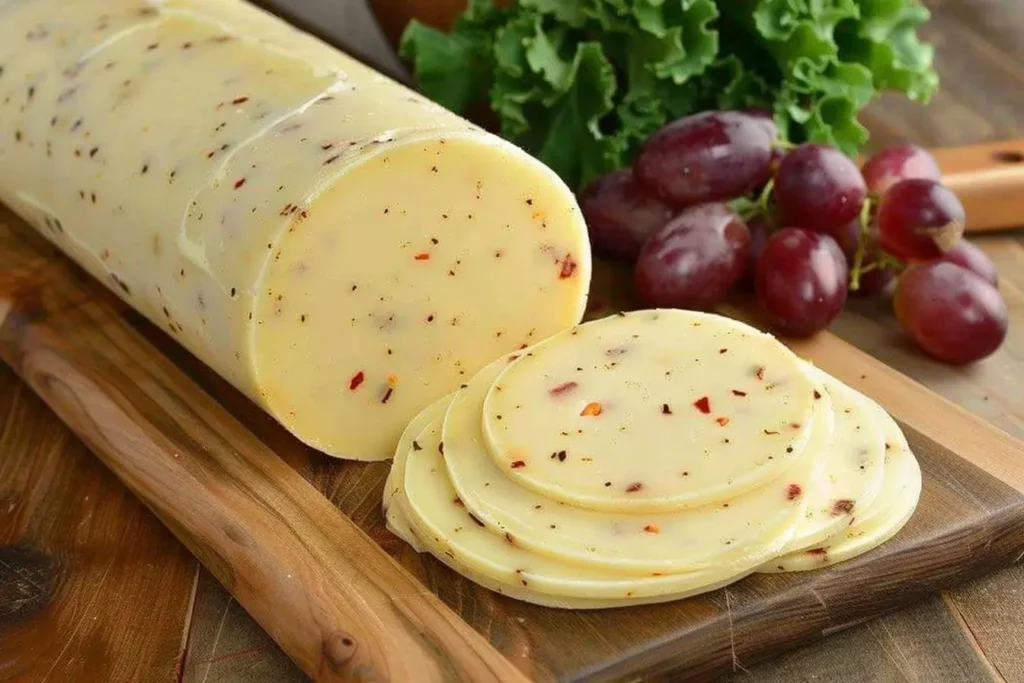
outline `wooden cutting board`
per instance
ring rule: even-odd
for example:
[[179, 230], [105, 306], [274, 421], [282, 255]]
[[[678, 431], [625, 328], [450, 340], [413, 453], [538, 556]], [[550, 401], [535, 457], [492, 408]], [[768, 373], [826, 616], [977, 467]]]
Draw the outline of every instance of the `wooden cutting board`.
[[[812, 574], [752, 577], [717, 593], [665, 605], [596, 612], [575, 612], [538, 608], [494, 595], [460, 578], [429, 557], [419, 557], [385, 530], [378, 506], [388, 463], [362, 464], [330, 460], [302, 446], [246, 400], [81, 271], [4, 209], [0, 209], [0, 355], [210, 569], [302, 669], [319, 680], [369, 681], [498, 680], [704, 680], [732, 668], [734, 661], [754, 662], [1014, 562], [1024, 554], [1024, 445], [826, 333], [796, 350], [880, 402], [899, 419], [921, 461], [926, 481], [919, 512], [895, 541], [857, 560]], [[595, 281], [596, 314], [623, 307], [621, 272], [602, 266]]]

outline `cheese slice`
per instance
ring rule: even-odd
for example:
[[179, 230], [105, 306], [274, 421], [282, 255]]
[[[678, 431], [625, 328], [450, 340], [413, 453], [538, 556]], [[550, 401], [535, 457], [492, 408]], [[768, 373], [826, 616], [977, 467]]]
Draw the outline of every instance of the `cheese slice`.
[[[409, 450], [395, 455], [396, 476], [405, 476], [400, 505], [426, 548], [439, 559], [486, 587], [538, 604], [580, 608], [612, 607], [679, 599], [712, 590], [737, 580], [750, 573], [752, 567], [713, 569], [678, 574], [637, 577], [607, 569], [578, 565], [534, 553], [483, 527], [463, 505], [448, 478], [441, 449], [442, 419], [437, 419], [419, 433]], [[427, 412], [440, 413], [445, 407], [442, 402]]]
[[804, 368], [826, 393], [834, 414], [834, 430], [829, 445], [822, 454], [824, 469], [819, 481], [808, 494], [806, 514], [786, 548], [786, 552], [809, 548], [847, 527], [855, 516], [871, 507], [882, 485], [885, 459], [884, 437], [874, 402], [822, 371], [806, 363]]
[[430, 405], [414, 417], [404, 431], [397, 446], [393, 463], [385, 482], [383, 495], [382, 506], [387, 527], [394, 534], [405, 541], [418, 552], [426, 552], [419, 539], [410, 526], [404, 505], [394, 503], [396, 498], [400, 499], [404, 496], [403, 487], [408, 452], [413, 449], [419, 450], [420, 446], [416, 441], [419, 434], [436, 420], [442, 419], [452, 399], [451, 394]]
[[591, 266], [585, 226], [572, 193], [550, 170], [521, 151], [241, 0], [32, 0], [9, 0], [0, 27], [0, 197], [51, 241], [307, 443], [332, 455], [362, 459], [390, 458], [405, 426], [423, 407], [444, 396], [497, 356], [578, 323], [584, 308]]
[[[830, 435], [826, 429], [812, 428], [817, 419], [814, 412], [809, 416], [810, 440], [802, 455], [773, 481], [760, 488], [708, 505], [671, 513], [622, 513], [585, 509], [550, 499], [522, 486], [509, 476], [510, 467], [500, 468], [488, 452], [481, 424], [481, 412], [487, 392], [515, 354], [499, 359], [476, 375], [455, 397], [444, 420], [443, 445], [447, 469], [453, 485], [468, 510], [493, 531], [530, 550], [575, 563], [612, 568], [630, 573], [677, 572], [707, 568], [742, 567], [760, 557], [762, 561], [776, 554], [787, 543], [805, 510], [805, 492], [813, 481], [821, 458], [815, 457], [827, 447]], [[711, 455], [721, 459], [732, 456], [728, 444], [720, 444]], [[827, 410], [823, 403], [812, 401], [814, 411]], [[637, 375], [634, 381], [645, 382], [648, 376]]]
[[874, 549], [894, 537], [907, 523], [915, 510], [920, 497], [922, 486], [921, 469], [897, 423], [879, 406], [873, 405], [873, 413], [883, 433], [885, 442], [884, 473], [881, 488], [873, 503], [849, 518], [849, 524], [827, 540], [807, 550], [789, 553], [766, 564], [759, 571], [769, 573], [788, 571], [804, 571], [821, 568], [845, 561]]
[[796, 356], [772, 337], [742, 323], [718, 315], [676, 310], [648, 310], [609, 317], [568, 330], [527, 351], [505, 370], [489, 390], [483, 407], [485, 440], [497, 466], [519, 484], [551, 498], [590, 509], [638, 512], [668, 511], [727, 500], [778, 478], [803, 455], [810, 433], [814, 389]]

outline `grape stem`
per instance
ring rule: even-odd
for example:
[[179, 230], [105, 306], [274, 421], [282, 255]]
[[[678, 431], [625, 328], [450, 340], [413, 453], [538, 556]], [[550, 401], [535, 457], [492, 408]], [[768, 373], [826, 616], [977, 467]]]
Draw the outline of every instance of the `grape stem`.
[[863, 274], [878, 266], [877, 262], [868, 268], [865, 268], [863, 263], [866, 249], [866, 243], [869, 232], [869, 223], [873, 204], [873, 200], [870, 197], [865, 199], [859, 218], [860, 226], [860, 231], [854, 266], [851, 272], [849, 288], [852, 291], [857, 291], [860, 286], [860, 279]]

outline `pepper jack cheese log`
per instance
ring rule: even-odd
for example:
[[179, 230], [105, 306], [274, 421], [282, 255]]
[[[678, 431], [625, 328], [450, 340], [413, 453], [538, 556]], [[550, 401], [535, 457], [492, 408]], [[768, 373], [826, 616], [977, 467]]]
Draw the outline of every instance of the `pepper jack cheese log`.
[[389, 458], [408, 420], [502, 353], [547, 337], [580, 321], [591, 272], [585, 226], [571, 192], [550, 170], [521, 151], [240, 0], [0, 0], [0, 199], [137, 310], [159, 325], [304, 441], [332, 455], [362, 459]]

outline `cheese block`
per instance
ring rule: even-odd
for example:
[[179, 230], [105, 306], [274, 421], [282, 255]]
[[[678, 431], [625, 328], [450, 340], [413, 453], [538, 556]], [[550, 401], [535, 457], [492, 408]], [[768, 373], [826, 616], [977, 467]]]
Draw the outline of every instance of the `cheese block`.
[[807, 363], [805, 368], [812, 378], [823, 387], [829, 398], [834, 414], [834, 432], [828, 447], [822, 455], [824, 470], [819, 482], [808, 494], [806, 514], [786, 548], [786, 552], [809, 548], [847, 527], [860, 512], [871, 507], [882, 485], [885, 457], [884, 438], [875, 402]]
[[898, 533], [909, 520], [916, 508], [922, 489], [921, 469], [897, 423], [880, 406], [872, 405], [872, 411], [875, 419], [880, 426], [884, 439], [884, 474], [880, 490], [872, 503], [849, 518], [849, 524], [824, 542], [810, 549], [789, 553], [768, 563], [758, 571], [768, 573], [813, 570], [848, 560], [873, 549], [889, 540]]
[[451, 394], [430, 405], [414, 417], [404, 431], [397, 446], [392, 467], [385, 482], [382, 503], [387, 528], [394, 534], [406, 542], [418, 552], [427, 552], [412, 529], [405, 511], [405, 505], [393, 504], [396, 499], [402, 500], [405, 475], [406, 454], [413, 448], [420, 449], [415, 438], [436, 420], [442, 419], [452, 398]]
[[[625, 513], [582, 508], [551, 499], [522, 486], [488, 453], [480, 417], [486, 393], [516, 354], [511, 354], [486, 367], [455, 395], [443, 425], [443, 448], [449, 477], [463, 504], [490, 530], [531, 551], [572, 562], [639, 574], [678, 572], [706, 568], [743, 567], [759, 558], [766, 560], [784, 547], [805, 511], [805, 492], [814, 480], [821, 458], [815, 457], [827, 447], [831, 433], [814, 425], [828, 425], [827, 418], [818, 419], [815, 411], [827, 411], [825, 403], [811, 401], [813, 410], [807, 421], [811, 438], [801, 455], [780, 477], [757, 489], [721, 499], [715, 503], [676, 512]], [[714, 448], [710, 456], [725, 459], [733, 453], [724, 442]], [[633, 382], [649, 381], [649, 375], [634, 375]], [[558, 461], [558, 451], [548, 456]]]
[[[709, 569], [687, 573], [639, 577], [599, 568], [576, 565], [530, 552], [480, 524], [461, 502], [448, 479], [441, 448], [442, 421], [438, 419], [421, 431], [407, 451], [396, 453], [395, 468], [404, 474], [404, 484], [391, 509], [402, 507], [417, 535], [431, 553], [463, 574], [491, 589], [526, 601], [544, 605], [584, 609], [622, 606], [679, 599], [712, 590], [737, 580], [751, 572], [751, 565], [741, 569]], [[446, 401], [429, 410], [435, 414], [444, 410]]]
[[801, 457], [810, 436], [814, 389], [796, 356], [772, 337], [742, 323], [711, 314], [674, 310], [649, 310], [614, 316], [579, 326], [539, 344], [507, 367], [487, 393], [483, 408], [485, 440], [496, 465], [521, 485], [554, 499], [593, 509], [639, 512], [670, 511], [735, 497], [778, 478]]
[[364, 459], [390, 458], [408, 420], [502, 353], [538, 341], [580, 321], [592, 268], [585, 227], [572, 193], [550, 170], [520, 150], [240, 0], [7, 0], [0, 26], [0, 198], [133, 307], [160, 326], [309, 445], [336, 456]]

